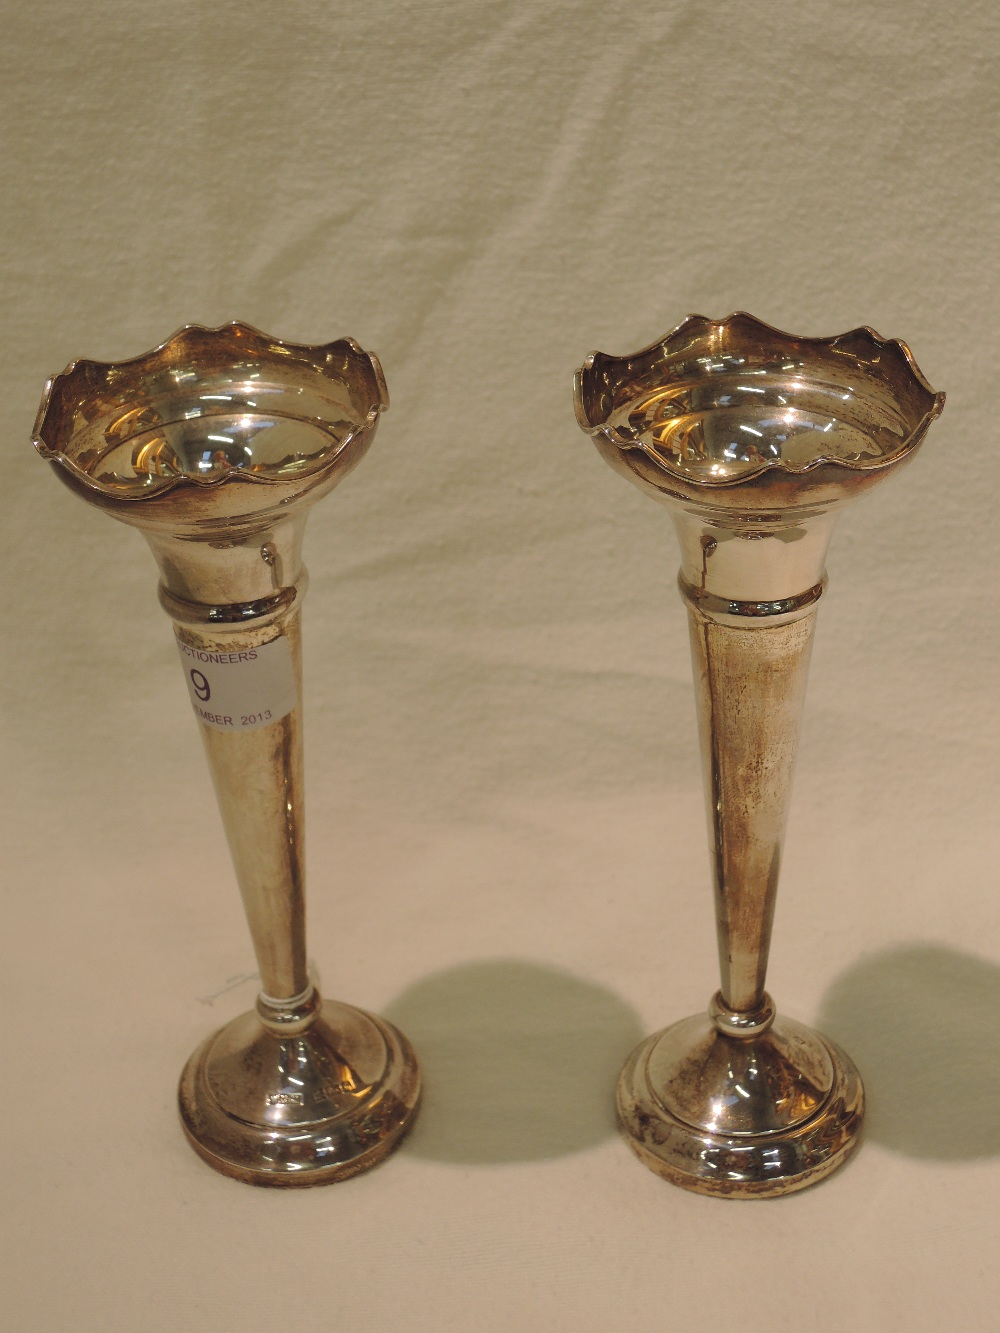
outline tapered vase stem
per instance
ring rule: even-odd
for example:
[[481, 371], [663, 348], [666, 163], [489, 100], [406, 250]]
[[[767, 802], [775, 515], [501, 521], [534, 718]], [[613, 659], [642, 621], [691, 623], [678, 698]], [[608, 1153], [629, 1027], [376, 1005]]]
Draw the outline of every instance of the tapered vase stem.
[[722, 1005], [739, 1014], [761, 1011], [794, 761], [802, 716], [817, 607], [825, 587], [825, 560], [834, 520], [828, 514], [763, 525], [730, 520], [710, 522], [683, 512], [673, 515], [683, 556], [678, 585], [688, 609], [717, 920]]
[[770, 625], [747, 618], [747, 629], [720, 623], [687, 596], [712, 862], [721, 977], [721, 998], [726, 1007], [740, 1013], [758, 1012], [765, 1003], [765, 980], [794, 759], [803, 706], [815, 618], [815, 604], [784, 623]]
[[308, 988], [305, 933], [303, 774], [301, 710], [301, 621], [297, 606], [279, 626], [228, 633], [198, 633], [178, 626], [180, 639], [208, 653], [249, 651], [284, 636], [291, 647], [299, 703], [285, 716], [270, 725], [231, 734], [199, 721], [199, 727], [257, 959], [262, 989], [266, 996], [285, 1000], [299, 996]]
[[305, 933], [301, 648], [301, 607], [308, 580], [301, 558], [302, 518], [277, 523], [248, 539], [216, 544], [146, 534], [161, 572], [160, 602], [172, 621], [187, 685], [198, 724], [253, 943], [264, 997], [287, 1002], [308, 991]]

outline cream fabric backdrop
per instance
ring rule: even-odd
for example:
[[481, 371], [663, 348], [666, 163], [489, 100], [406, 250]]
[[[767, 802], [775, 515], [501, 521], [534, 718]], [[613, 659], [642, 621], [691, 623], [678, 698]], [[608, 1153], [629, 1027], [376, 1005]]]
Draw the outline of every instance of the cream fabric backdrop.
[[[8, 1327], [19, 1330], [467, 1330], [928, 1329], [993, 1326], [1000, 1162], [997, 631], [992, 346], [998, 311], [998, 12], [994, 4], [685, 2], [285, 4], [51, 0], [7, 5], [3, 22], [5, 647], [6, 1245]], [[769, 987], [785, 1013], [826, 1024], [862, 1064], [871, 1097], [868, 1145], [838, 1178], [779, 1204], [725, 1204], [673, 1190], [640, 1167], [614, 1135], [609, 1098], [618, 1065], [638, 1035], [703, 1007], [717, 981], [687, 641], [670, 519], [608, 471], [572, 420], [570, 373], [591, 349], [627, 353], [694, 311], [720, 316], [739, 306], [794, 332], [829, 335], [862, 323], [906, 340], [948, 406], [914, 465], [840, 520], [820, 619], [777, 920]], [[172, 1102], [181, 1063], [205, 1033], [251, 1003], [253, 961], [189, 707], [142, 539], [79, 505], [27, 444], [43, 380], [73, 357], [120, 358], [148, 348], [182, 323], [236, 318], [303, 342], [350, 334], [382, 356], [393, 402], [369, 458], [309, 521], [306, 661], [311, 949], [328, 992], [395, 1016], [422, 1052], [429, 1087], [421, 1128], [397, 1157], [365, 1178], [301, 1195], [255, 1191], [212, 1174], [184, 1145]]]

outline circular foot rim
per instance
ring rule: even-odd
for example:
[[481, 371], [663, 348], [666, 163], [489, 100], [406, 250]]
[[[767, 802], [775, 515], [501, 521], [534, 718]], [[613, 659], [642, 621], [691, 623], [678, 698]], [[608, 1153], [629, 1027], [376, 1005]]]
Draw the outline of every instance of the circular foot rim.
[[857, 1069], [843, 1050], [828, 1038], [815, 1036], [826, 1047], [833, 1065], [833, 1084], [822, 1106], [806, 1120], [790, 1128], [761, 1134], [722, 1135], [695, 1128], [673, 1115], [651, 1094], [645, 1077], [646, 1061], [663, 1033], [655, 1033], [632, 1052], [622, 1072], [617, 1089], [617, 1109], [620, 1128], [631, 1149], [649, 1169], [677, 1186], [705, 1195], [730, 1198], [758, 1198], [779, 1197], [814, 1185], [841, 1167], [859, 1146], [864, 1109], [864, 1091]]
[[[243, 1015], [202, 1043], [190, 1058], [182, 1074], [178, 1090], [178, 1107], [183, 1131], [194, 1151], [216, 1171], [248, 1184], [282, 1188], [300, 1188], [339, 1182], [368, 1170], [386, 1158], [405, 1137], [414, 1122], [420, 1099], [420, 1078], [416, 1058], [407, 1038], [386, 1020], [349, 1006], [327, 1002], [323, 1013], [335, 1015], [341, 1029], [355, 1021], [369, 1033], [376, 1029], [385, 1047], [382, 1075], [363, 1088], [355, 1103], [328, 1116], [303, 1123], [277, 1123], [267, 1116], [265, 1083], [259, 1098], [260, 1114], [250, 1121], [225, 1109], [214, 1094], [209, 1077], [218, 1042], [233, 1029], [252, 1029], [256, 1046], [273, 1044], [276, 1052], [284, 1039], [265, 1034], [252, 1015]], [[350, 1031], [337, 1049], [337, 1057], [352, 1065]]]

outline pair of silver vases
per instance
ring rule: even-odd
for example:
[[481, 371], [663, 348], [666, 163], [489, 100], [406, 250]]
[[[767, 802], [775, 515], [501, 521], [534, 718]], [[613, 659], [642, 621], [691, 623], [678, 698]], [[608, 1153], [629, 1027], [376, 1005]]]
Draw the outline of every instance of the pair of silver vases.
[[[856, 1068], [834, 1042], [776, 1014], [764, 984], [790, 781], [827, 546], [838, 509], [912, 456], [945, 399], [928, 387], [905, 345], [862, 329], [827, 339], [792, 337], [740, 312], [723, 321], [692, 316], [652, 346], [629, 357], [590, 356], [575, 379], [577, 417], [610, 464], [671, 509], [681, 546], [680, 590], [689, 608], [713, 865], [722, 983], [705, 1017], [685, 1020], [648, 1039], [629, 1057], [618, 1084], [618, 1114], [624, 1133], [642, 1161], [669, 1180], [698, 1192], [733, 1197], [780, 1195], [816, 1182], [843, 1162], [858, 1142], [864, 1096]], [[416, 1115], [421, 1081], [412, 1047], [394, 1025], [354, 1007], [321, 999], [307, 972], [303, 881], [300, 612], [306, 579], [300, 549], [308, 512], [366, 453], [389, 399], [379, 362], [348, 338], [319, 347], [288, 343], [235, 323], [216, 329], [189, 326], [148, 354], [120, 363], [75, 362], [46, 386], [33, 443], [72, 491], [144, 533], [160, 570], [160, 601], [169, 616], [205, 748], [256, 952], [262, 988], [254, 1011], [232, 1021], [195, 1051], [180, 1077], [180, 1116], [191, 1145], [214, 1168], [255, 1185], [310, 1185], [346, 1178], [377, 1163], [401, 1140]]]

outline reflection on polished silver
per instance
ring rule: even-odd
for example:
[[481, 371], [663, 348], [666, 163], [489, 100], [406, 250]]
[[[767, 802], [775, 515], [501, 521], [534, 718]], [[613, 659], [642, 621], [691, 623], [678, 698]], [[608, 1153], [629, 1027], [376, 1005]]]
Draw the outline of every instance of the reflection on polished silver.
[[225, 1026], [193, 1053], [178, 1089], [182, 1124], [194, 1148], [212, 1167], [249, 1183], [298, 1186], [340, 1180], [379, 1162], [411, 1124], [419, 1096], [419, 1074], [411, 1046], [390, 1023], [346, 1005], [322, 1000], [307, 975], [304, 913], [300, 613], [306, 578], [300, 552], [308, 509], [346, 475], [367, 451], [388, 398], [379, 362], [347, 338], [320, 347], [287, 343], [237, 323], [215, 329], [188, 326], [151, 353], [120, 363], [75, 362], [46, 386], [33, 441], [70, 490], [143, 533], [160, 568], [160, 602], [172, 619], [252, 935], [263, 989], [255, 1009]]
[[856, 1146], [863, 1113], [863, 1089], [852, 1062], [831, 1040], [776, 1014], [764, 986], [787, 804], [816, 613], [825, 585], [825, 556], [837, 510], [912, 456], [945, 401], [924, 380], [905, 345], [864, 328], [833, 338], [794, 337], [740, 312], [720, 321], [693, 315], [657, 343], [629, 357], [591, 355], [576, 376], [577, 419], [613, 468], [670, 508], [681, 545], [680, 592], [688, 606], [713, 869], [722, 985], [705, 1018], [686, 1019], [647, 1039], [629, 1057], [618, 1084], [618, 1116], [632, 1148], [651, 1169], [689, 1190], [729, 1197], [774, 1196], [805, 1187], [835, 1170]]

